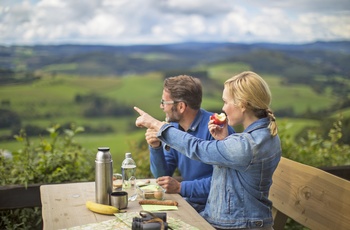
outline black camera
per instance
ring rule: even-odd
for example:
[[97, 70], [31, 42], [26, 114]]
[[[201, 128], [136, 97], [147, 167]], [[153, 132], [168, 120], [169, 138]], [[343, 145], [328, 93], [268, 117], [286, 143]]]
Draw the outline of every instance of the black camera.
[[165, 230], [172, 229], [168, 227], [167, 220], [167, 216], [165, 212], [152, 213], [152, 212], [141, 211], [140, 214], [141, 217], [134, 217], [133, 219], [132, 226], [132, 230]]

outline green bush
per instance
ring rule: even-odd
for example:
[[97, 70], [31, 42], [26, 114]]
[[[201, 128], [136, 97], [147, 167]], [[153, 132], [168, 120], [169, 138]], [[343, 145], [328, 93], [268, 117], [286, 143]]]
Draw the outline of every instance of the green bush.
[[321, 134], [318, 133], [312, 129], [309, 130], [306, 137], [297, 138], [296, 140], [284, 135], [284, 130], [292, 127], [288, 126], [289, 125], [282, 126], [280, 134], [282, 144], [282, 148], [283, 156], [289, 159], [305, 164], [316, 167], [330, 166], [350, 165], [350, 146], [346, 144], [341, 144], [342, 132], [342, 121], [339, 119], [333, 123], [333, 127], [329, 130], [327, 139], [324, 139]]
[[[76, 127], [72, 126], [71, 129], [65, 129], [63, 133], [58, 133], [59, 125], [47, 129], [50, 135], [41, 138], [40, 144], [33, 144], [22, 129], [19, 135], [15, 136], [16, 140], [23, 143], [23, 147], [17, 151], [12, 153], [12, 158], [8, 157], [0, 156], [0, 180], [2, 186], [18, 184], [23, 185], [26, 187], [30, 184], [58, 183], [71, 182], [90, 181], [94, 180], [94, 162], [95, 154], [81, 147], [82, 146], [74, 141], [75, 135], [83, 131], [83, 127]], [[26, 208], [24, 209], [6, 210], [0, 212], [1, 218], [0, 229], [41, 229], [42, 225], [41, 214], [41, 208]]]

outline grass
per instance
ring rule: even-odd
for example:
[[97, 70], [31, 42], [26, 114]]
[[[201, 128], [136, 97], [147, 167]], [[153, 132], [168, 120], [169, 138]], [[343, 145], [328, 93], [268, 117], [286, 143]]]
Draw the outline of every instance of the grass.
[[136, 142], [144, 140], [144, 136], [145, 130], [141, 129], [136, 132], [130, 133], [126, 135], [122, 133], [118, 134], [91, 135], [79, 135], [75, 140], [87, 149], [97, 152], [97, 148], [102, 146], [106, 146], [110, 147], [110, 149], [112, 156], [114, 168], [120, 169], [119, 168], [124, 158], [126, 152], [131, 152], [132, 154], [135, 149]]
[[248, 65], [244, 63], [222, 63], [220, 64], [214, 65], [209, 67], [208, 70], [209, 74], [211, 78], [216, 80], [223, 84], [227, 79], [231, 77], [244, 71], [251, 70], [251, 67]]
[[282, 119], [277, 119], [277, 123], [279, 128], [279, 131], [282, 131], [285, 136], [288, 136], [297, 138], [297, 135], [306, 127], [316, 127], [320, 125], [318, 121], [308, 119], [304, 119], [284, 118], [280, 118]]
[[[270, 75], [265, 74], [261, 75], [268, 84], [272, 93], [272, 102], [271, 107], [273, 110], [287, 108], [292, 107], [296, 114], [300, 114], [308, 110], [315, 111], [322, 109], [327, 108], [334, 103], [338, 99], [333, 96], [329, 90], [321, 95], [314, 92], [309, 86], [301, 85], [282, 85], [282, 79], [280, 76]], [[223, 83], [229, 78], [243, 71], [250, 70], [252, 69], [249, 66], [241, 63], [225, 63], [209, 67], [210, 78]], [[211, 105], [216, 104], [211, 101], [207, 103]], [[221, 94], [220, 94], [218, 99], [221, 98]]]
[[[131, 106], [136, 106], [141, 108], [145, 110], [154, 116], [158, 118], [163, 116], [162, 112], [160, 108], [160, 101], [162, 93], [163, 81], [162, 76], [158, 73], [155, 73], [142, 76], [131, 76], [123, 78], [123, 82], [119, 88], [109, 92], [105, 95], [111, 98], [120, 99], [125, 103]], [[135, 114], [136, 117], [136, 111]]]
[[273, 108], [285, 108], [292, 107], [295, 113], [300, 114], [308, 110], [315, 111], [322, 109], [327, 108], [335, 102], [336, 98], [329, 93], [322, 95], [317, 94], [309, 87], [302, 85], [283, 86], [280, 82], [280, 79], [271, 77], [266, 77], [266, 80], [270, 86], [271, 90], [273, 94], [272, 105]]
[[341, 117], [350, 117], [350, 109], [343, 109], [345, 110], [335, 111], [334, 114], [330, 117], [337, 119]]

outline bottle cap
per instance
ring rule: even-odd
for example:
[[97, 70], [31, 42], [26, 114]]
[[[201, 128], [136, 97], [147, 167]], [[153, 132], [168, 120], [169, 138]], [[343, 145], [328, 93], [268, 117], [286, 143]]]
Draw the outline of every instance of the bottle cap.
[[125, 158], [132, 158], [132, 154], [130, 152], [126, 152], [128, 153], [125, 153]]

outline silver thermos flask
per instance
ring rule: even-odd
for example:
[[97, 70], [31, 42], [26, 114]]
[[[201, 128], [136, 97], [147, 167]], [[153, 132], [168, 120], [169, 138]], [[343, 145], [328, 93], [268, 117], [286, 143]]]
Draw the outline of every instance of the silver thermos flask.
[[113, 162], [109, 147], [99, 147], [96, 155], [95, 164], [95, 186], [96, 202], [102, 204], [110, 205], [110, 195], [112, 191], [113, 181]]

